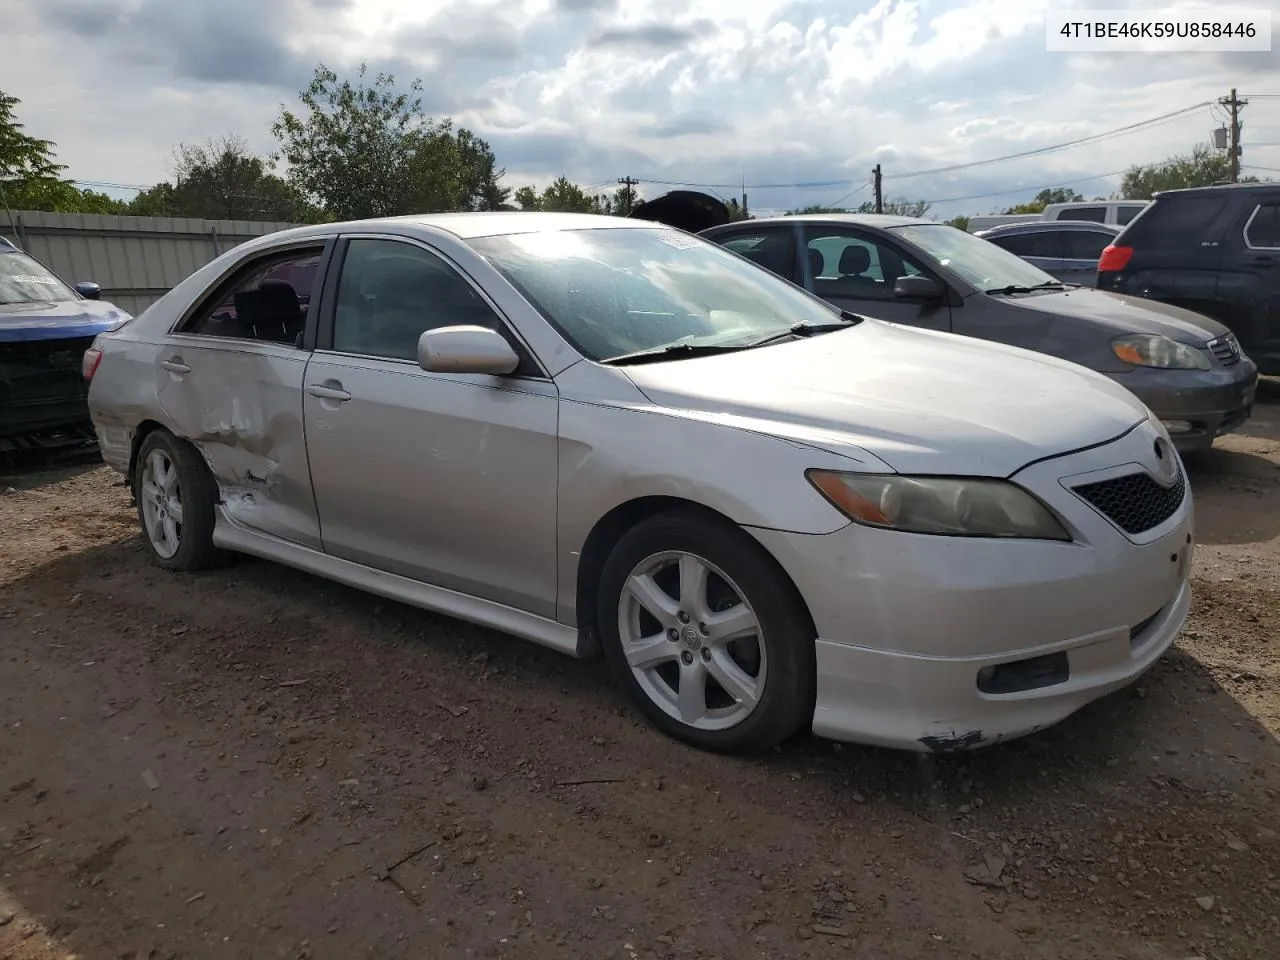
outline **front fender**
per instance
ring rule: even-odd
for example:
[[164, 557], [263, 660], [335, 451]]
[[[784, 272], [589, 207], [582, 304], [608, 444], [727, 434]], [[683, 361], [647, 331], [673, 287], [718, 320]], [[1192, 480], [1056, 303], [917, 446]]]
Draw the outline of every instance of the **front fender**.
[[875, 458], [856, 459], [758, 431], [702, 420], [697, 414], [665, 410], [639, 404], [617, 406], [561, 400], [559, 447], [558, 605], [562, 618], [574, 623], [579, 560], [586, 540], [598, 521], [615, 508], [642, 497], [677, 498], [709, 508], [741, 525], [808, 534], [827, 534], [848, 525], [849, 520], [826, 501], [804, 478], [809, 468], [888, 471], [888, 467]]

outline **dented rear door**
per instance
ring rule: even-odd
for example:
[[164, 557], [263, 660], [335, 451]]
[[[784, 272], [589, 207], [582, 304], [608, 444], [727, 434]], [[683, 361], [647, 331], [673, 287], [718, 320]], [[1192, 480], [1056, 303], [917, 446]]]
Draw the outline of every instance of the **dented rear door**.
[[175, 335], [157, 354], [158, 400], [173, 425], [199, 449], [215, 477], [228, 515], [238, 524], [316, 549], [321, 547], [318, 518], [309, 476], [303, 427], [302, 387], [309, 351], [284, 344]]

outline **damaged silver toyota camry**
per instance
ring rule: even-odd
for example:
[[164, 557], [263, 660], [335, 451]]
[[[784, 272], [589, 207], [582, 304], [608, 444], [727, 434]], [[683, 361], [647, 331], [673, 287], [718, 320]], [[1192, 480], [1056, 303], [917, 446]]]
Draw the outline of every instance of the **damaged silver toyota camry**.
[[807, 729], [822, 736], [917, 750], [973, 748], [1040, 729], [1135, 680], [1167, 650], [1188, 617], [1193, 505], [1181, 462], [1164, 429], [1128, 390], [1087, 369], [1037, 353], [847, 314], [711, 242], [650, 222], [584, 215], [497, 213], [422, 216], [300, 228], [258, 239], [228, 252], [184, 281], [129, 325], [98, 337], [84, 357], [91, 413], [105, 461], [130, 478], [145, 542], [161, 568], [192, 571], [245, 552], [398, 600], [498, 628], [578, 657], [603, 652], [619, 682], [654, 726], [695, 746], [722, 751], [766, 747]]

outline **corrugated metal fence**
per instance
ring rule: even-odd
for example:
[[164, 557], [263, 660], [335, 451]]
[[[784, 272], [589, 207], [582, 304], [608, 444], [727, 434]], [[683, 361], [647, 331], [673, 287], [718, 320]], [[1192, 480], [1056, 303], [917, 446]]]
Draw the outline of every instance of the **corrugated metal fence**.
[[296, 225], [283, 223], [14, 211], [11, 224], [0, 220], [0, 230], [70, 283], [89, 281], [100, 284], [103, 298], [136, 315], [187, 276], [226, 250], [259, 236]]

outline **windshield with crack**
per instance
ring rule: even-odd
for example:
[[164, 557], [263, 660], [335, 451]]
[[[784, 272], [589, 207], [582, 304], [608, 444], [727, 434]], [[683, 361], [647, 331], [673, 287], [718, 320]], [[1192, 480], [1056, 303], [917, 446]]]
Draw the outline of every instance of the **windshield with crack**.
[[[678, 345], [744, 347], [773, 334], [786, 333], [794, 324], [827, 325], [840, 319], [839, 311], [770, 273], [708, 241], [673, 229], [640, 227], [563, 230], [478, 238], [467, 241], [522, 293], [583, 355], [597, 361]], [[675, 352], [670, 359], [694, 355], [693, 351]]]
[[0, 251], [0, 304], [35, 303], [47, 303], [73, 301], [77, 299], [75, 292], [38, 262], [25, 254], [17, 251]]
[[1039, 285], [1060, 283], [1053, 276], [993, 243], [946, 224], [915, 224], [891, 229], [903, 240], [911, 244], [979, 289], [983, 291], [1008, 287], [1035, 287]]

